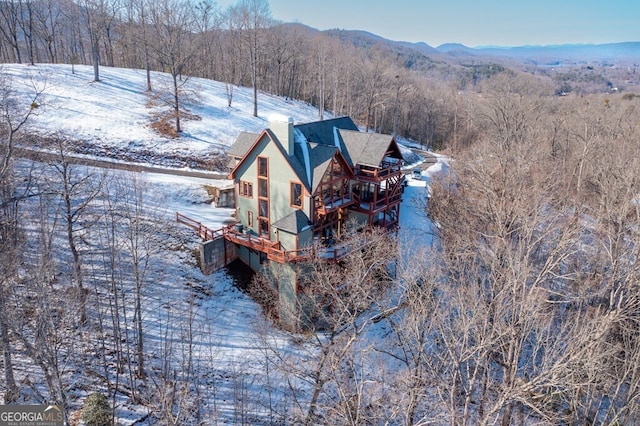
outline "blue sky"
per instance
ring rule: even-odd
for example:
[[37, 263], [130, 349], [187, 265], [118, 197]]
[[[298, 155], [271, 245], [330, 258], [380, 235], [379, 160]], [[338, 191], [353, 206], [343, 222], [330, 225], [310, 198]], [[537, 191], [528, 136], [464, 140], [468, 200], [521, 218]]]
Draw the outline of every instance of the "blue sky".
[[[560, 44], [579, 43], [603, 43], [627, 41], [640, 41], [640, 0], [439, 0], [268, 0], [274, 18], [287, 22], [299, 22], [321, 30], [333, 28], [365, 30], [389, 39], [400, 41], [423, 42], [435, 47], [444, 43], [461, 43], [471, 47], [490, 45], [505, 46]], [[219, 0], [217, 4], [223, 8], [237, 1]]]

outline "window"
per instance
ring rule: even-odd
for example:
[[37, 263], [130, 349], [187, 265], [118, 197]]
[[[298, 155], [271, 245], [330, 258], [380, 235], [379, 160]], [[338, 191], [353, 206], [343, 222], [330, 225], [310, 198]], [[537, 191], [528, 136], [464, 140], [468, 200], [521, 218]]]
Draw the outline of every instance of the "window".
[[253, 211], [248, 211], [247, 218], [247, 226], [251, 228], [254, 226], [254, 216]]
[[291, 185], [291, 205], [295, 207], [302, 207], [302, 186], [300, 183], [296, 183], [292, 182]]
[[268, 177], [268, 159], [265, 157], [258, 157], [258, 176], [263, 177]]
[[244, 181], [240, 181], [239, 186], [239, 195], [243, 196], [244, 197], [252, 198], [253, 196], [253, 184], [250, 182]]
[[258, 183], [259, 187], [259, 191], [258, 195], [259, 197], [268, 198], [268, 181], [265, 179], [259, 179]]
[[269, 216], [269, 204], [268, 200], [259, 200], [259, 216], [261, 217], [268, 218]]
[[269, 187], [268, 164], [268, 157], [257, 157], [258, 167], [258, 229], [261, 236], [269, 237]]
[[269, 224], [268, 220], [260, 219], [259, 220], [259, 232], [261, 236], [269, 237]]

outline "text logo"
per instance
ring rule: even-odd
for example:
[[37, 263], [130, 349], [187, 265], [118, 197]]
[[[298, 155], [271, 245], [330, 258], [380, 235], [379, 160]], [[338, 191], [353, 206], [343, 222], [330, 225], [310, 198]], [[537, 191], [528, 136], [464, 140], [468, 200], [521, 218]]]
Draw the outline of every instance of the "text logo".
[[63, 413], [61, 407], [57, 405], [0, 405], [0, 426], [63, 426]]

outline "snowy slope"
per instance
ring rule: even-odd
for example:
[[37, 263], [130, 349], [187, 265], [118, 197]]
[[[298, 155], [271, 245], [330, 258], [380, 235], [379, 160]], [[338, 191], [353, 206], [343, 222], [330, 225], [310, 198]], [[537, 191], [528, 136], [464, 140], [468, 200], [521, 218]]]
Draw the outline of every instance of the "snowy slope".
[[[139, 161], [144, 163], [148, 153], [158, 154], [155, 158], [170, 158], [174, 156], [189, 156], [214, 155], [224, 151], [235, 139], [240, 131], [258, 132], [268, 126], [268, 116], [273, 113], [292, 116], [298, 123], [318, 120], [318, 110], [310, 105], [259, 93], [259, 117], [252, 117], [253, 105], [252, 90], [234, 86], [232, 106], [228, 106], [226, 84], [199, 78], [185, 78], [181, 89], [182, 107], [186, 113], [182, 121], [182, 132], [179, 138], [170, 138], [161, 135], [150, 126], [159, 116], [172, 110], [166, 101], [171, 95], [169, 74], [152, 72], [153, 93], [146, 92], [146, 73], [140, 70], [100, 67], [100, 82], [93, 82], [93, 67], [76, 65], [73, 73], [70, 65], [50, 64], [27, 65], [3, 63], [0, 67], [0, 77], [7, 79], [15, 98], [22, 101], [24, 109], [36, 91], [41, 91], [37, 113], [30, 122], [31, 131], [43, 136], [58, 137], [81, 142], [85, 153], [118, 158], [118, 154], [140, 152]], [[94, 146], [93, 151], [85, 147]]]

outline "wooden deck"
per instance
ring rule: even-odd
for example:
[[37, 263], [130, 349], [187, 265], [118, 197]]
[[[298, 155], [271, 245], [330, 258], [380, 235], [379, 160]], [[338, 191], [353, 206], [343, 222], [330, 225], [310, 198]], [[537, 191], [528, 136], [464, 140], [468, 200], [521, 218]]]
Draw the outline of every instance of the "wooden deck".
[[336, 262], [340, 260], [349, 253], [346, 249], [339, 247], [328, 247], [321, 250], [315, 250], [313, 247], [295, 251], [286, 251], [281, 248], [280, 242], [273, 242], [267, 239], [252, 234], [239, 231], [235, 223], [216, 230], [212, 230], [200, 222], [177, 212], [176, 215], [176, 221], [196, 231], [199, 236], [205, 241], [223, 238], [240, 246], [243, 246], [266, 254], [268, 259], [280, 263], [307, 261], [316, 256], [324, 260]]

